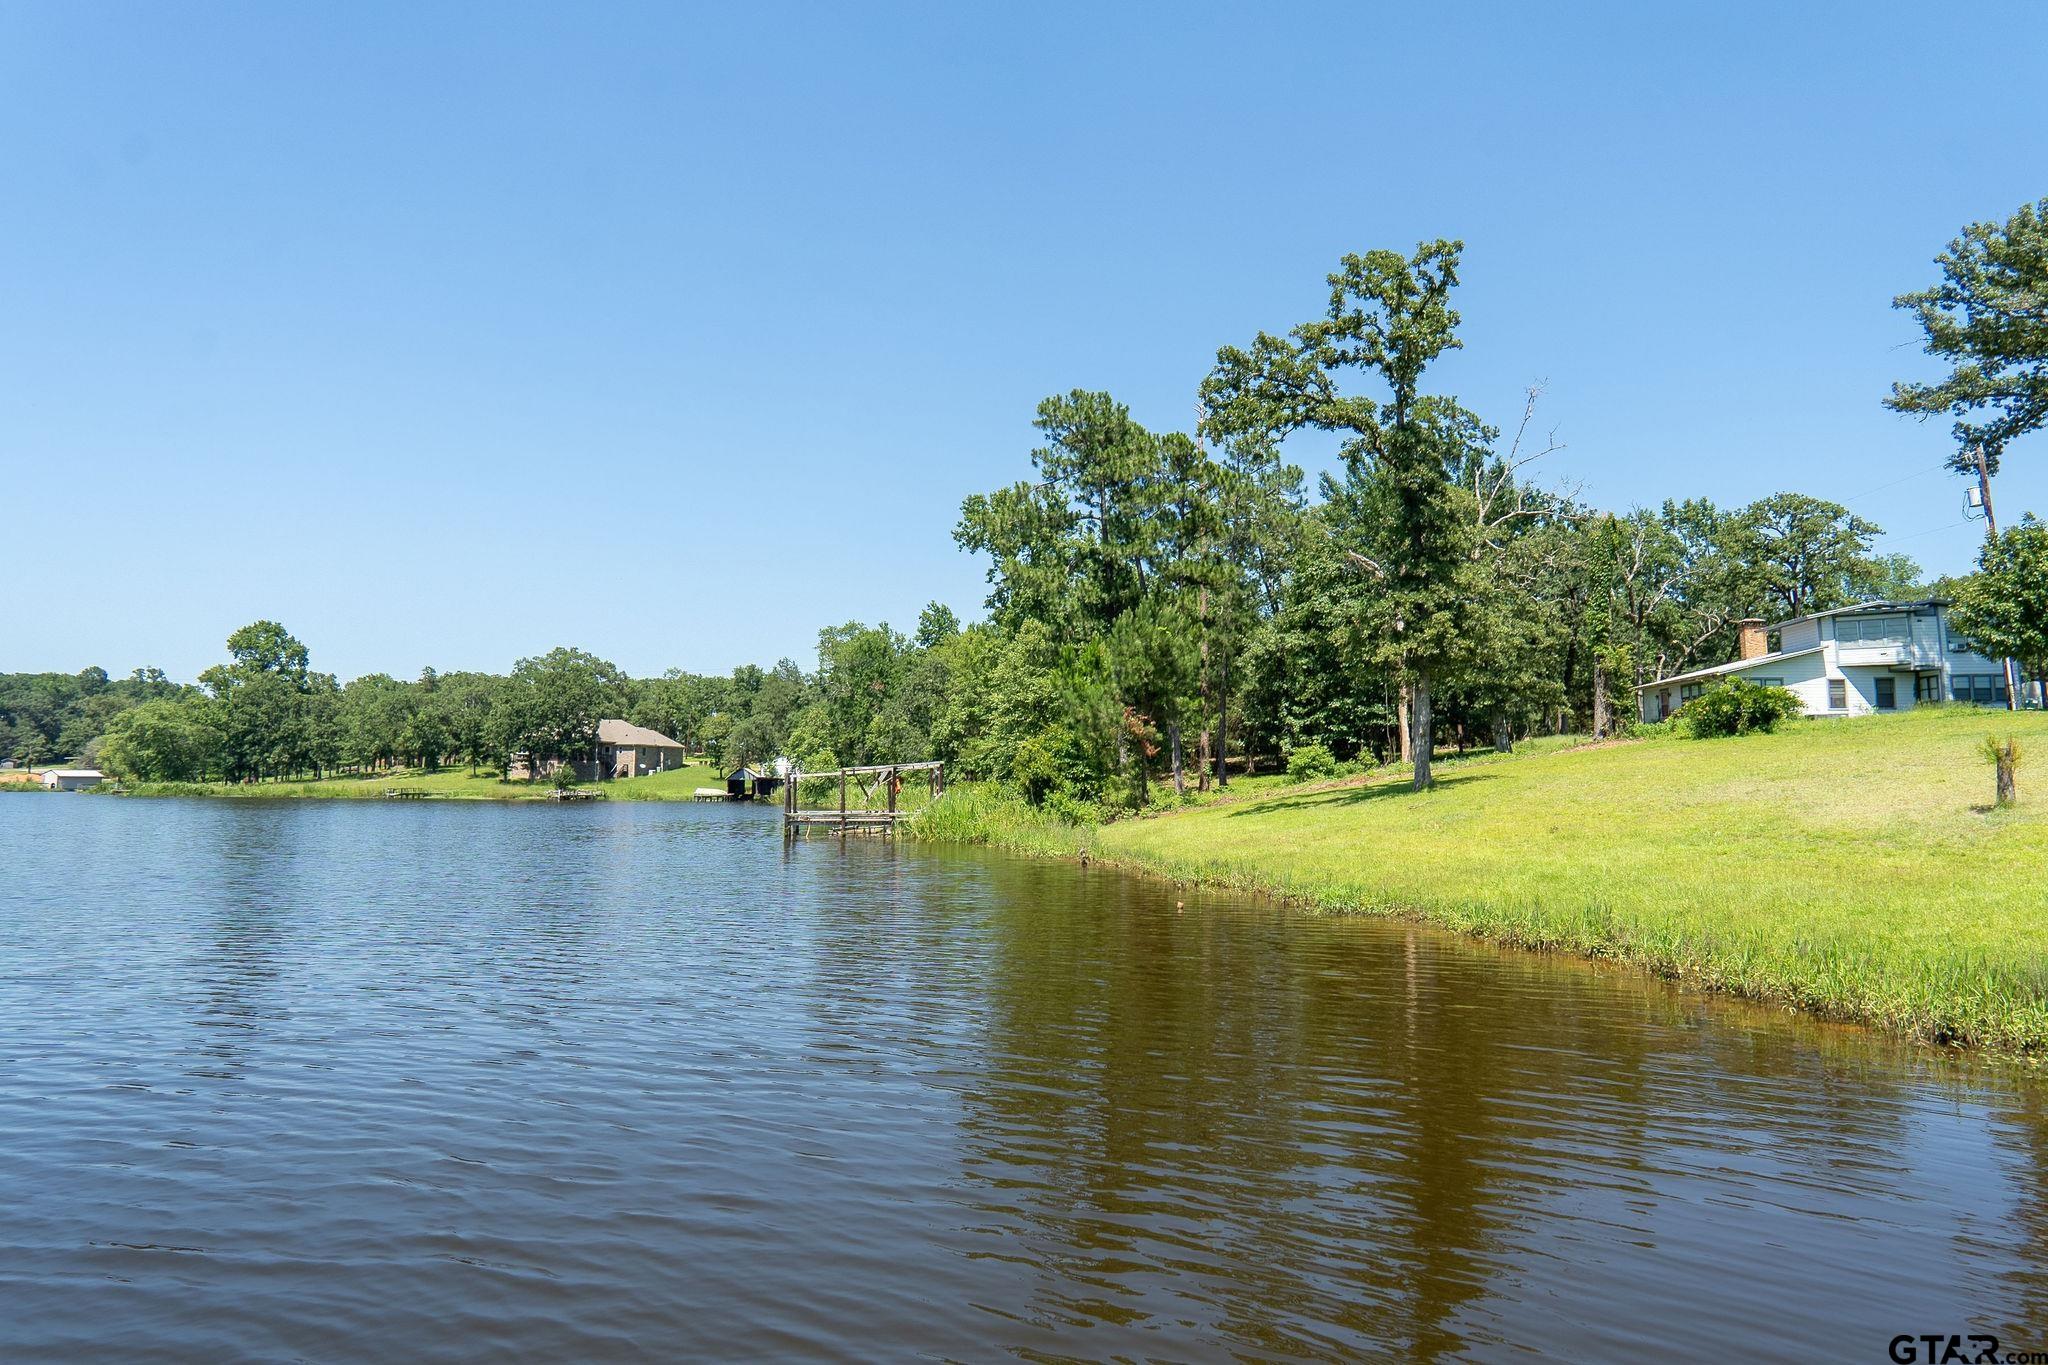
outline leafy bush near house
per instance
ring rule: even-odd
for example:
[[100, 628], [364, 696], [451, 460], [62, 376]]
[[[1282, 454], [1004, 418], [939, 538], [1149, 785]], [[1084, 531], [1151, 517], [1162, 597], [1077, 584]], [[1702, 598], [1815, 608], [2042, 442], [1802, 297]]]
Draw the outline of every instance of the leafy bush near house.
[[1680, 714], [1686, 733], [1697, 739], [1771, 731], [1780, 721], [1800, 715], [1804, 709], [1797, 696], [1786, 688], [1758, 684], [1742, 678], [1729, 678], [1713, 686], [1685, 705]]
[[1318, 743], [1310, 743], [1295, 747], [1287, 754], [1287, 774], [1291, 782], [1304, 782], [1333, 777], [1338, 772], [1338, 762], [1326, 747]]

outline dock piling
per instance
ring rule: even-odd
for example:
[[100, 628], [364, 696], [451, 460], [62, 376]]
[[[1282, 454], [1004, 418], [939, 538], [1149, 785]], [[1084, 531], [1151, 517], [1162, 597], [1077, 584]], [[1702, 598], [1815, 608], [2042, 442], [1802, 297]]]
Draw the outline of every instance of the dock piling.
[[[799, 830], [821, 829], [843, 837], [851, 833], [893, 834], [899, 823], [910, 814], [901, 808], [899, 799], [904, 773], [925, 771], [933, 799], [944, 793], [942, 762], [924, 762], [847, 767], [827, 772], [808, 773], [792, 768], [785, 783], [783, 811], [785, 836], [792, 836]], [[802, 807], [799, 793], [803, 781], [830, 780], [837, 778], [837, 808], [807, 810]], [[849, 785], [859, 786], [864, 804], [880, 794], [886, 798], [883, 809], [856, 808], [850, 804]]]

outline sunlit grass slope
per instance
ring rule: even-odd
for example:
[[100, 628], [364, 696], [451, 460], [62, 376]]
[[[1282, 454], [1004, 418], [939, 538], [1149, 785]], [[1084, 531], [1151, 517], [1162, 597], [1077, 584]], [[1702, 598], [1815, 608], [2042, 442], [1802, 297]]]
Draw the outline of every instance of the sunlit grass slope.
[[[1944, 707], [1879, 718], [1798, 722], [1775, 734], [1716, 740], [1653, 739], [1445, 767], [1434, 791], [1410, 794], [1395, 776], [1128, 821], [1085, 834], [1092, 854], [1176, 876], [1267, 889], [1333, 909], [1410, 914], [1492, 938], [1628, 960], [1700, 984], [1895, 1029], [1924, 1038], [2039, 1051], [2048, 1048], [2048, 716]], [[2022, 804], [1992, 811], [1993, 775], [1976, 748], [1992, 732], [2016, 735], [2041, 758], [2037, 771], [2021, 770]]]

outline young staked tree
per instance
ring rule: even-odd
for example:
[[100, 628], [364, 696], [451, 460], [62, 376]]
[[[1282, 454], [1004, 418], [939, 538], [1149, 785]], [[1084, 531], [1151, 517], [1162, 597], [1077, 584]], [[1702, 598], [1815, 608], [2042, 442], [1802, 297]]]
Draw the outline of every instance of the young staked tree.
[[[1306, 428], [1339, 434], [1347, 479], [1378, 513], [1355, 523], [1359, 543], [1347, 548], [1348, 556], [1381, 586], [1381, 651], [1398, 666], [1408, 688], [1415, 787], [1431, 782], [1431, 685], [1460, 647], [1460, 579], [1472, 561], [1473, 524], [1455, 502], [1451, 474], [1464, 455], [1463, 437], [1478, 423], [1450, 400], [1422, 394], [1419, 381], [1430, 362], [1457, 346], [1458, 314], [1450, 307], [1462, 243], [1440, 240], [1421, 245], [1412, 258], [1385, 249], [1347, 257], [1329, 278], [1330, 300], [1325, 318], [1295, 327], [1285, 339], [1261, 332], [1248, 350], [1225, 347], [1201, 387], [1208, 431], [1226, 440], [1252, 436], [1279, 438]], [[1384, 389], [1382, 396], [1346, 392], [1339, 386], [1347, 371], [1372, 376]]]

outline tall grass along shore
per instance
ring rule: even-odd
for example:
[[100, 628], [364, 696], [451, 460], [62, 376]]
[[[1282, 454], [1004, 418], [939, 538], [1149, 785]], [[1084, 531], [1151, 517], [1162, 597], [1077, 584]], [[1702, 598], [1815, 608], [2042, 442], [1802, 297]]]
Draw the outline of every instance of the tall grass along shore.
[[1799, 722], [1775, 732], [1714, 741], [1663, 737], [1445, 765], [1433, 790], [1410, 793], [1395, 773], [1273, 791], [1099, 827], [1068, 825], [988, 788], [957, 788], [913, 825], [922, 837], [994, 844], [1043, 855], [1088, 856], [1181, 879], [1273, 892], [1328, 910], [1406, 915], [1517, 944], [1628, 961], [1694, 985], [1791, 1005], [1933, 1041], [2048, 1055], [2048, 797], [1998, 810], [1982, 740], [1992, 731], [2043, 747], [2048, 716], [1941, 707], [1864, 720]]

